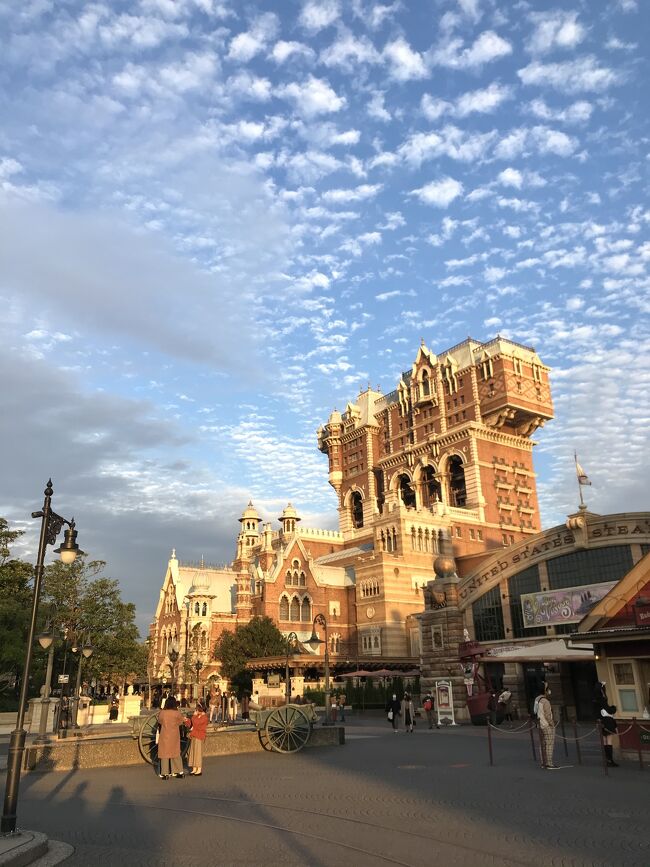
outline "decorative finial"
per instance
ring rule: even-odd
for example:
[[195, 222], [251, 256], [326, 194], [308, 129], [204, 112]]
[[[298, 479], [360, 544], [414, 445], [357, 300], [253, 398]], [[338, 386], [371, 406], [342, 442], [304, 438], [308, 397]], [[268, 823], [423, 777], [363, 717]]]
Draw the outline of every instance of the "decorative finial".
[[176, 559], [176, 549], [174, 548], [172, 548], [171, 559]]
[[421, 337], [420, 340], [420, 345], [423, 346], [425, 345], [425, 341], [423, 337]]
[[200, 564], [201, 568], [204, 568], [204, 556], [202, 553]]

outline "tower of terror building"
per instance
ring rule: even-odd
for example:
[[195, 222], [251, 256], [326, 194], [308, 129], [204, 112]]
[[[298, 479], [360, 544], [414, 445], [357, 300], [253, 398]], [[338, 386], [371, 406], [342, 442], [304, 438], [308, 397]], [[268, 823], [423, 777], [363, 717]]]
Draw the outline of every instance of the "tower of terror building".
[[[218, 675], [218, 662], [213, 660], [213, 645], [223, 631], [261, 615], [271, 616], [283, 632], [295, 631], [303, 642], [310, 636], [313, 616], [322, 612], [329, 623], [329, 648], [333, 667], [355, 659], [355, 664], [411, 668], [420, 663], [420, 615], [435, 586], [434, 562], [454, 553], [448, 569], [467, 576], [488, 554], [535, 536], [541, 530], [532, 457], [534, 431], [553, 416], [547, 369], [533, 348], [498, 337], [485, 343], [469, 339], [437, 355], [422, 343], [410, 369], [402, 373], [395, 390], [386, 395], [369, 387], [340, 412], [335, 410], [318, 432], [318, 448], [328, 456], [329, 481], [338, 496], [339, 531], [303, 527], [298, 510], [289, 504], [276, 526], [263, 524], [252, 503], [243, 511], [234, 561], [226, 567], [182, 563], [172, 555], [161, 589], [160, 600], [151, 631], [156, 676], [166, 675], [170, 644], [178, 644], [189, 666], [202, 661], [202, 679]], [[299, 503], [300, 490], [290, 494]]]

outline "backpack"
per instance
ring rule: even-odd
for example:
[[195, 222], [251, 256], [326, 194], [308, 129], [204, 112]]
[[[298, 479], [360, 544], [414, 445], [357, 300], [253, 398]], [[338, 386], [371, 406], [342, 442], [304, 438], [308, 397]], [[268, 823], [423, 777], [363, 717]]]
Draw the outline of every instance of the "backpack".
[[433, 704], [432, 700], [429, 698], [425, 700], [423, 706], [425, 711], [429, 711], [432, 710]]

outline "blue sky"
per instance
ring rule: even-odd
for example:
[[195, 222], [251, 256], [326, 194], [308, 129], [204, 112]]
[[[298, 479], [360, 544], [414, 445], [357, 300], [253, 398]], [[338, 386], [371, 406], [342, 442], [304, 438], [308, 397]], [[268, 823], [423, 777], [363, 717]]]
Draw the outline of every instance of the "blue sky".
[[647, 508], [648, 391], [648, 239], [647, 6], [634, 0], [561, 4], [459, 0], [229, 3], [216, 0], [136, 0], [106, 3], [24, 0], [0, 6], [0, 297], [0, 343], [5, 399], [0, 435], [5, 454], [0, 513], [29, 530], [24, 553], [33, 553], [35, 535], [25, 516], [38, 506], [44, 481], [52, 474], [60, 511], [75, 514], [88, 552], [104, 559], [148, 621], [170, 549], [175, 544], [182, 559], [231, 560], [239, 513], [251, 496], [265, 518], [275, 518], [289, 498], [312, 525], [335, 526], [335, 500], [315, 438], [315, 428], [370, 382], [389, 392], [415, 356], [421, 337], [436, 352], [471, 336], [486, 340], [498, 333], [535, 346], [552, 371], [556, 419], [539, 433], [536, 453], [544, 526], [558, 523], [577, 504], [573, 449], [592, 479], [588, 503], [599, 512]]

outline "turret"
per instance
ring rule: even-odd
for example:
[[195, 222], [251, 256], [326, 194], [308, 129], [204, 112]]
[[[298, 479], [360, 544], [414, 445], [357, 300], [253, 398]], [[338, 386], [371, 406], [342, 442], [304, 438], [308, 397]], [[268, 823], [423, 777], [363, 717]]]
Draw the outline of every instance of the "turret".
[[283, 537], [294, 534], [296, 529], [296, 524], [301, 520], [292, 504], [289, 502], [279, 519], [281, 525]]

